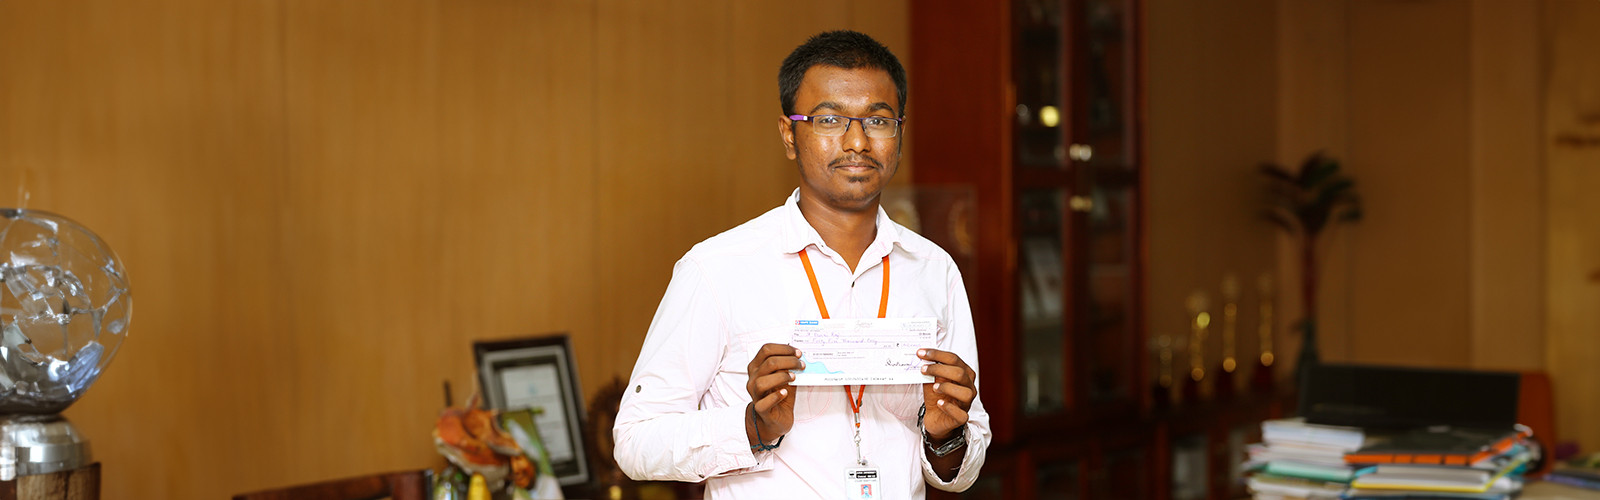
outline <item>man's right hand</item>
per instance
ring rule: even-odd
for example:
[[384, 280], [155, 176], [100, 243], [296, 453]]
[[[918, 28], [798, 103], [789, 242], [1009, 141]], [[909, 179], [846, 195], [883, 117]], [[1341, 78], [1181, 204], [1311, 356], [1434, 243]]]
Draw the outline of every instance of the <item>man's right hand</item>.
[[[748, 442], [753, 446], [772, 443], [790, 431], [794, 422], [793, 413], [795, 401], [795, 389], [789, 385], [795, 378], [790, 370], [803, 370], [804, 364], [800, 359], [801, 352], [788, 345], [768, 343], [760, 349], [747, 367], [747, 390], [751, 397], [754, 417], [745, 419]], [[757, 439], [758, 432], [761, 440], [767, 441], [763, 444]]]

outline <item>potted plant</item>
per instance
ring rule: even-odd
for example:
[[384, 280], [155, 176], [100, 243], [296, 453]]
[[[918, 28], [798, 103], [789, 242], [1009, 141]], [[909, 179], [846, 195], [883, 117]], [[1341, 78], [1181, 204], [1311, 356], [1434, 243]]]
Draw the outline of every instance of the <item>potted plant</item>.
[[1303, 375], [1305, 368], [1320, 361], [1317, 346], [1318, 246], [1319, 238], [1328, 228], [1339, 223], [1357, 221], [1362, 215], [1360, 200], [1354, 190], [1354, 181], [1340, 172], [1340, 162], [1319, 151], [1309, 156], [1300, 166], [1297, 172], [1292, 172], [1279, 165], [1265, 162], [1260, 171], [1269, 179], [1267, 217], [1294, 239], [1299, 251], [1301, 282], [1302, 318], [1298, 325], [1302, 335], [1302, 344], [1296, 372]]

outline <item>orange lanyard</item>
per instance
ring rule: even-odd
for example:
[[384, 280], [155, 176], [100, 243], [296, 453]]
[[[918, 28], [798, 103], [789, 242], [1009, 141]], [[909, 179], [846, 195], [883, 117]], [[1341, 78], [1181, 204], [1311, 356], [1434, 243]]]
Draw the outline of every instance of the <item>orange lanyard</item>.
[[[865, 385], [860, 386], [852, 398], [851, 389], [848, 385], [844, 387], [847, 397], [847, 401], [851, 406], [856, 433], [855, 440], [858, 453], [858, 461], [864, 466], [866, 462], [860, 456], [860, 413]], [[806, 271], [822, 319], [829, 319], [829, 315], [811, 263], [806, 250], [802, 249], [799, 253], [800, 258]], [[890, 280], [889, 258], [886, 254], [882, 259], [883, 269], [883, 284], [878, 315], [880, 319], [886, 317]]]
[[851, 399], [850, 386], [845, 386], [847, 401], [850, 405], [855, 417], [854, 422], [857, 429], [860, 429], [860, 412], [862, 401], [862, 396], [864, 393], [865, 385], [863, 385], [856, 391], [854, 399]]

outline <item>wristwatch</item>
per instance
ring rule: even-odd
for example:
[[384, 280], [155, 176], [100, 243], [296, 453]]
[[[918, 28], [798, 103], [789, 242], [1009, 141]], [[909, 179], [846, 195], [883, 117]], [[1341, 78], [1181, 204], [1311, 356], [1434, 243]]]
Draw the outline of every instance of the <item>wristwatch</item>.
[[958, 427], [953, 435], [945, 442], [937, 446], [934, 445], [934, 440], [922, 424], [926, 409], [925, 404], [919, 411], [919, 416], [918, 423], [923, 435], [925, 446], [931, 453], [938, 457], [944, 457], [965, 446], [965, 425]]
[[953, 436], [943, 444], [935, 447], [933, 443], [933, 439], [924, 428], [923, 430], [924, 441], [928, 450], [938, 457], [944, 457], [965, 446], [965, 425], [958, 428]]

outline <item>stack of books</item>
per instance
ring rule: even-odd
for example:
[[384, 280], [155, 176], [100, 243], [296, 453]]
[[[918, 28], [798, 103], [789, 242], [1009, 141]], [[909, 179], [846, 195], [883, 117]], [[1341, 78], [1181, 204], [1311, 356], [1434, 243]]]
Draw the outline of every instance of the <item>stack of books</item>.
[[1508, 500], [1522, 491], [1522, 476], [1533, 456], [1526, 439], [1532, 434], [1525, 428], [1502, 431], [1490, 431], [1453, 428], [1436, 428], [1387, 433], [1376, 438], [1374, 443], [1344, 456], [1346, 463], [1359, 467], [1344, 498], [1350, 499], [1433, 498], [1445, 499]]
[[1544, 477], [1546, 481], [1592, 490], [1600, 490], [1600, 453], [1597, 453], [1556, 464], [1551, 472]]
[[1522, 476], [1532, 457], [1527, 440], [1531, 433], [1525, 427], [1502, 432], [1448, 428], [1429, 428], [1398, 431], [1309, 424], [1300, 419], [1278, 419], [1262, 423], [1264, 444], [1251, 445], [1245, 468], [1251, 471], [1245, 482], [1256, 500], [1321, 499], [1394, 499], [1403, 498], [1509, 500], [1522, 490]]
[[1318, 499], [1338, 499], [1345, 492], [1357, 469], [1344, 460], [1345, 455], [1370, 445], [1366, 432], [1362, 428], [1309, 424], [1298, 418], [1269, 420], [1262, 423], [1263, 444], [1250, 445], [1245, 469], [1252, 471], [1245, 482], [1256, 500]]

